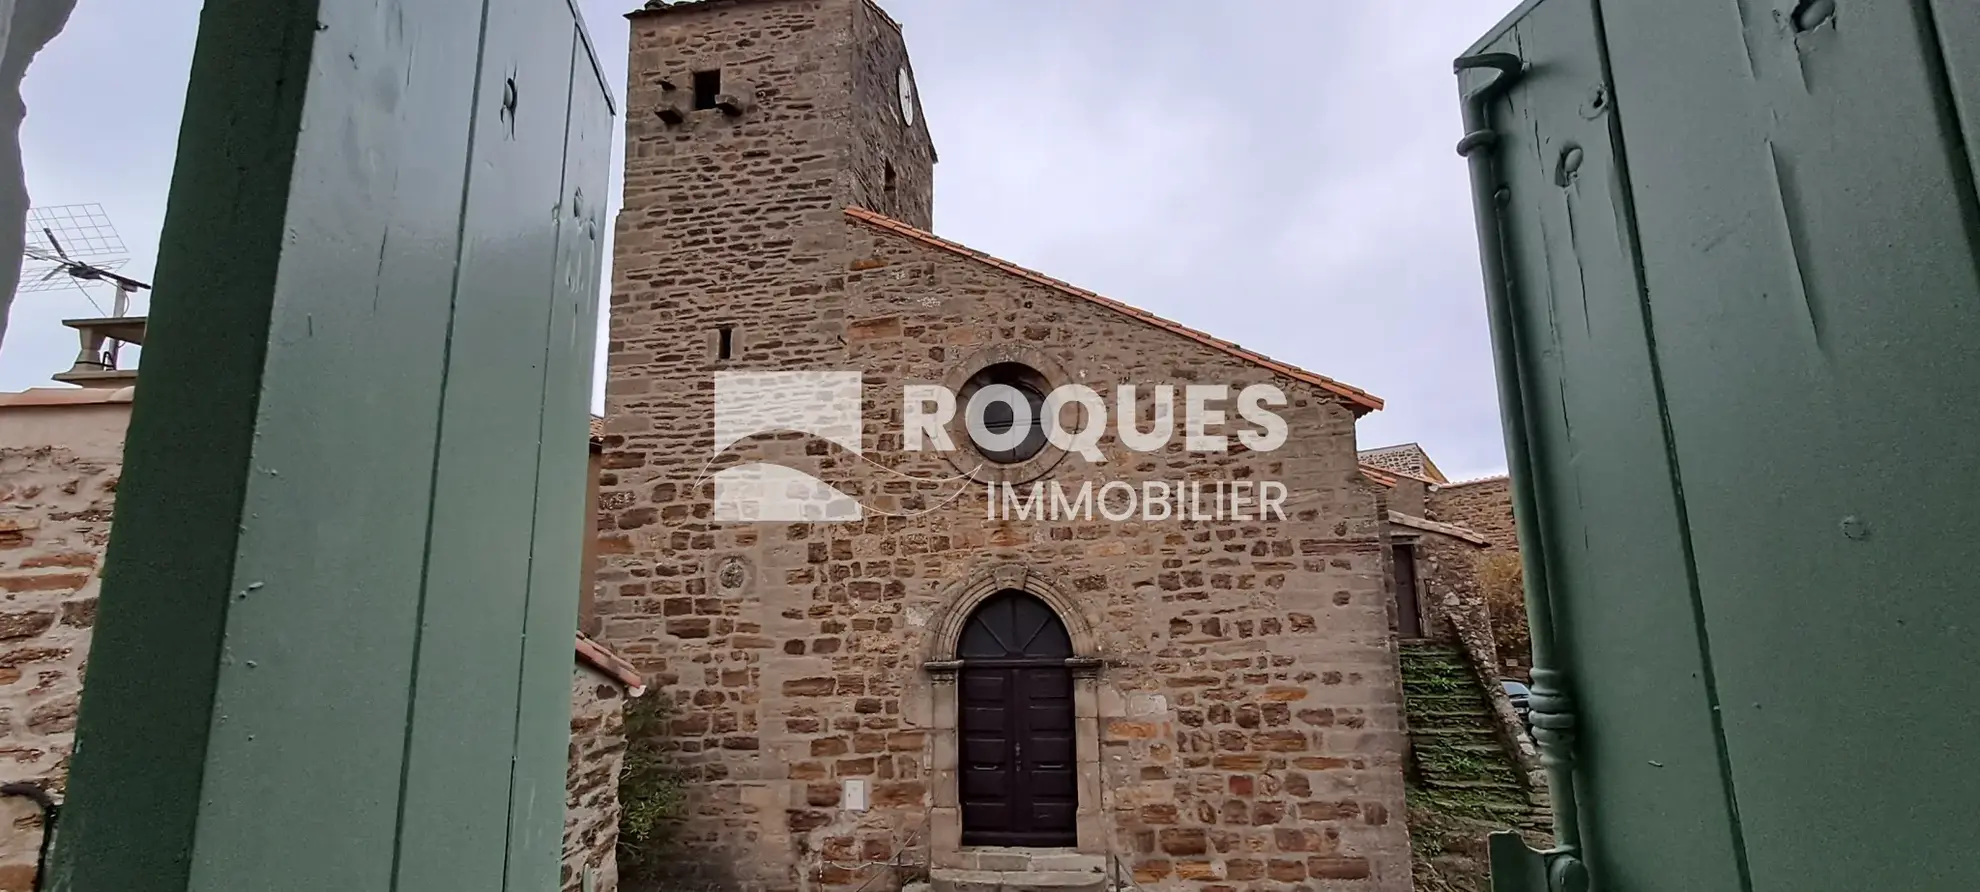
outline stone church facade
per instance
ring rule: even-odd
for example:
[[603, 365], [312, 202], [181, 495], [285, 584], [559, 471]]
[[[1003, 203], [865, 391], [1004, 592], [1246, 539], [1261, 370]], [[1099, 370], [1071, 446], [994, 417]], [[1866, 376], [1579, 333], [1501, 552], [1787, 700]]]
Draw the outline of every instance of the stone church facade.
[[[898, 24], [868, 0], [702, 0], [632, 13], [625, 201], [616, 238], [593, 611], [598, 638], [632, 661], [676, 707], [667, 738], [691, 786], [684, 864], [715, 886], [753, 890], [890, 889], [903, 885], [1236, 890], [1409, 889], [1410, 853], [1403, 803], [1405, 744], [1385, 549], [1387, 512], [1356, 458], [1355, 419], [1381, 405], [1373, 395], [932, 235], [934, 153]], [[1078, 382], [1107, 397], [1135, 384], [1134, 423], [1156, 424], [1155, 386], [1174, 385], [1177, 437], [1150, 452], [1131, 448], [1111, 423], [1090, 456], [1052, 444], [995, 455], [959, 436], [952, 452], [909, 449], [908, 388], [938, 384], [965, 395], [989, 382], [1031, 393]], [[766, 431], [716, 448], [716, 376], [828, 370], [858, 372], [860, 448], [790, 431]], [[995, 486], [1170, 485], [1183, 481], [1282, 487], [1283, 509], [1193, 516], [1015, 516], [999, 512]], [[831, 522], [732, 522], [719, 512], [711, 476], [757, 462], [800, 470], [861, 504], [860, 518]], [[1287, 436], [1272, 449], [1232, 436], [1221, 451], [1191, 448], [1181, 430], [1186, 384], [1279, 387]]]

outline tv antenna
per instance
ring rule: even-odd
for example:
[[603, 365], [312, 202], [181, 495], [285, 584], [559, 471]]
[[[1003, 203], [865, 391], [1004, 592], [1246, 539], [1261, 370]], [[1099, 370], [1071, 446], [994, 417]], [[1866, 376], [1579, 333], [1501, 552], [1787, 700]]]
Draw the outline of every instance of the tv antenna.
[[[66, 323], [83, 333], [83, 353], [77, 360], [78, 369], [89, 367], [115, 371], [119, 347], [126, 342], [142, 344], [143, 320], [129, 320], [131, 298], [137, 291], [150, 289], [151, 285], [116, 273], [129, 261], [128, 249], [99, 203], [33, 207], [27, 213], [23, 264], [17, 293], [44, 293], [75, 287], [101, 315], [104, 311], [91, 288], [108, 284], [112, 290], [111, 309], [104, 320], [72, 320]], [[100, 325], [83, 325], [78, 322], [104, 322]]]

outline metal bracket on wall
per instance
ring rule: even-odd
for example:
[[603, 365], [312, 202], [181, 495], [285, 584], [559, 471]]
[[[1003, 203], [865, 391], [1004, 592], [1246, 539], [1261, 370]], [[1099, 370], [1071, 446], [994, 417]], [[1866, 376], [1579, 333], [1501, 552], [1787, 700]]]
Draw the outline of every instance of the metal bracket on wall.
[[34, 886], [37, 890], [46, 888], [49, 881], [49, 856], [55, 842], [56, 824], [60, 806], [41, 785], [31, 782], [12, 782], [0, 786], [0, 798], [18, 797], [30, 800], [39, 808], [41, 815], [42, 837], [38, 851]]
[[1496, 170], [1497, 133], [1491, 127], [1489, 107], [1529, 71], [1528, 63], [1511, 53], [1487, 53], [1458, 58], [1453, 66], [1459, 77], [1476, 69], [1497, 72], [1492, 79], [1463, 95], [1464, 134], [1456, 149], [1467, 159], [1508, 459], [1515, 520], [1520, 543], [1534, 662], [1531, 715], [1554, 806], [1555, 845], [1544, 852], [1530, 849], [1516, 832], [1494, 833], [1490, 841], [1490, 863], [1494, 892], [1584, 892], [1591, 886], [1588, 870], [1580, 855], [1579, 825], [1573, 775], [1574, 710], [1563, 673], [1554, 667], [1556, 654], [1544, 540], [1540, 537], [1533, 489], [1534, 463], [1526, 433], [1521, 381], [1514, 346], [1514, 309], [1501, 229], [1505, 190]]

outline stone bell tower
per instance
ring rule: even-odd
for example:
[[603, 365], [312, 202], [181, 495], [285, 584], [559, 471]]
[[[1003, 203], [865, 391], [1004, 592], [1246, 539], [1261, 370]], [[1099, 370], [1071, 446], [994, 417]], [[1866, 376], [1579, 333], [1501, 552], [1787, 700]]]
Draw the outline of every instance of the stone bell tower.
[[706, 370], [705, 359], [790, 368], [817, 357], [806, 346], [823, 347], [808, 329], [833, 310], [824, 262], [843, 240], [841, 209], [856, 204], [924, 229], [932, 228], [932, 174], [935, 157], [899, 25], [869, 0], [698, 0], [649, 6], [631, 14], [625, 194], [615, 249], [611, 360], [620, 395], [634, 378]]
[[[714, 556], [751, 552], [757, 533], [752, 525], [712, 524], [694, 484], [713, 455], [713, 378], [722, 371], [830, 369], [845, 363], [849, 229], [843, 209], [854, 204], [923, 228], [931, 226], [934, 153], [899, 25], [869, 0], [703, 0], [646, 7], [630, 15], [625, 191], [615, 245], [596, 589], [601, 637], [637, 663], [663, 694], [678, 700], [673, 737], [693, 740], [678, 755], [695, 797], [684, 841], [718, 885], [744, 890], [791, 888], [797, 872], [794, 836], [784, 817], [805, 802], [791, 799], [788, 766], [770, 737], [791, 733], [765, 702], [780, 696], [784, 681], [767, 668], [774, 628], [793, 606], [757, 595], [755, 581], [782, 591], [786, 572], [775, 553], [747, 565]], [[727, 453], [776, 446], [745, 442]]]
[[870, 0], [695, 0], [666, 4], [656, 1], [631, 14], [624, 204], [617, 224], [610, 319], [607, 433], [658, 431], [667, 422], [646, 412], [681, 415], [685, 389], [718, 369], [811, 368], [837, 360], [842, 350], [844, 207], [859, 205], [922, 229], [931, 229], [934, 152], [899, 25]]

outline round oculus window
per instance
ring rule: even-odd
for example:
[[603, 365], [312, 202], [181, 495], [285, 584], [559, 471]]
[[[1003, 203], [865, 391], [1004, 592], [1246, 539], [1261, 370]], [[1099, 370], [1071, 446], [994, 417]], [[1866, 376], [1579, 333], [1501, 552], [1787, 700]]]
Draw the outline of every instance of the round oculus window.
[[1041, 374], [1025, 365], [1007, 362], [990, 366], [970, 378], [958, 395], [965, 419], [965, 433], [979, 454], [992, 463], [1006, 465], [1022, 463], [1038, 455], [1047, 444], [1044, 419], [1046, 395], [1051, 389]]

